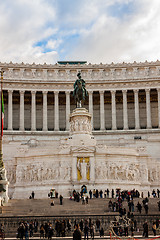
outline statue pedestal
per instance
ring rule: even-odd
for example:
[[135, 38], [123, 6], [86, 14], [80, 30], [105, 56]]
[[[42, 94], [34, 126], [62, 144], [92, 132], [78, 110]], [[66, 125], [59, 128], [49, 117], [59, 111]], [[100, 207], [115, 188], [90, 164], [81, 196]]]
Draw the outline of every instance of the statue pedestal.
[[95, 161], [94, 152], [95, 154], [96, 141], [93, 136], [92, 133], [91, 115], [86, 108], [76, 108], [72, 113], [70, 116], [70, 135], [69, 139], [71, 152], [73, 157], [72, 164], [72, 185], [73, 183], [75, 189], [80, 190], [80, 188], [83, 184], [87, 184], [94, 183], [95, 179]]
[[6, 177], [6, 172], [5, 168], [2, 168], [0, 171], [1, 180], [0, 181], [0, 206], [3, 206], [3, 204], [8, 202], [9, 198], [8, 197], [8, 187], [9, 183]]

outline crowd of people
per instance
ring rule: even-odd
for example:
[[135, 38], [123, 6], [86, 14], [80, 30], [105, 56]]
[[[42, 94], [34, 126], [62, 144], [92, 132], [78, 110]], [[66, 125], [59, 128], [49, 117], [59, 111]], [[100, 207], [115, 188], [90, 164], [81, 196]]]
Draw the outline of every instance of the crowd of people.
[[[69, 235], [73, 235], [73, 240], [81, 240], [83, 235], [86, 240], [90, 238], [94, 240], [95, 234], [101, 237], [107, 234], [109, 234], [109, 230], [112, 230], [114, 234], [121, 237], [124, 236], [134, 236], [135, 232], [138, 233], [139, 229], [137, 225], [137, 222], [133, 215], [130, 218], [124, 217], [128, 222], [130, 224], [123, 224], [121, 220], [120, 221], [114, 220], [113, 223], [112, 229], [104, 229], [103, 224], [99, 218], [92, 220], [91, 218], [78, 220], [74, 220], [72, 223], [70, 219], [55, 220], [51, 222], [46, 222], [39, 224], [37, 220], [29, 222], [24, 221], [20, 222], [17, 231], [17, 239], [23, 240], [25, 237], [25, 240], [32, 238], [35, 233], [38, 233], [40, 239], [47, 239], [51, 240], [53, 236], [58, 237], [65, 237]], [[160, 226], [160, 220], [157, 219], [153, 222], [152, 227], [153, 235], [156, 236], [157, 230]], [[142, 232], [143, 237], [148, 237], [149, 227], [146, 220], [143, 225], [143, 234]]]
[[[88, 203], [89, 199], [96, 198], [109, 198], [108, 205], [108, 211], [119, 212], [119, 217], [125, 217], [130, 220], [130, 224], [122, 226], [119, 222], [116, 222], [113, 228], [114, 233], [119, 236], [127, 236], [129, 235], [134, 236], [135, 232], [139, 233], [139, 227], [135, 218], [134, 214], [135, 210], [141, 214], [143, 207], [146, 215], [149, 209], [148, 205], [151, 195], [155, 198], [159, 198], [159, 192], [158, 188], [156, 192], [154, 189], [150, 195], [148, 191], [148, 197], [140, 200], [140, 192], [134, 189], [130, 191], [120, 191], [119, 189], [113, 190], [106, 189], [105, 191], [95, 189], [87, 191], [84, 186], [79, 193], [74, 190], [71, 195], [70, 200], [78, 202], [82, 201], [82, 204]], [[89, 238], [94, 239], [95, 233], [101, 237], [108, 233], [108, 229], [105, 229], [99, 218], [92, 220], [90, 217], [89, 219], [73, 220], [69, 219], [57, 220], [50, 222], [46, 222], [39, 224], [37, 220], [31, 221], [30, 222], [24, 221], [20, 222], [17, 231], [17, 237], [21, 240], [25, 238], [25, 240], [29, 239], [29, 237], [33, 237], [34, 233], [38, 233], [41, 239], [50, 239], [54, 236], [60, 237], [64, 237], [73, 234], [73, 239], [80, 240], [83, 235], [85, 240]], [[160, 226], [160, 222], [157, 218], [152, 225], [152, 230], [155, 237]], [[143, 236], [148, 237], [149, 226], [146, 220], [143, 224]], [[63, 196], [61, 194], [59, 198], [61, 206], [63, 203]], [[158, 201], [158, 209], [160, 212], [160, 201]], [[31, 196], [34, 200], [34, 192], [32, 192]], [[54, 206], [54, 202], [52, 198], [51, 206]], [[135, 200], [136, 197], [138, 200], [138, 204]], [[125, 201], [125, 208], [123, 206]], [[55, 196], [58, 197], [58, 194]]]

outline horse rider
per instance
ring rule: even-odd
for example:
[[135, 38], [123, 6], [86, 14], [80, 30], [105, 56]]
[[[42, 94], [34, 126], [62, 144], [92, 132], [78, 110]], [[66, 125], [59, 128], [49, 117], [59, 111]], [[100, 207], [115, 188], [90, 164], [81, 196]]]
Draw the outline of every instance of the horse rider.
[[81, 78], [81, 74], [80, 71], [77, 75], [78, 79], [75, 81], [74, 86], [73, 96], [77, 96], [76, 95], [78, 88], [78, 82], [81, 82], [82, 84], [82, 89], [84, 92], [86, 97], [88, 95], [86, 90], [85, 87], [85, 83], [84, 79]]

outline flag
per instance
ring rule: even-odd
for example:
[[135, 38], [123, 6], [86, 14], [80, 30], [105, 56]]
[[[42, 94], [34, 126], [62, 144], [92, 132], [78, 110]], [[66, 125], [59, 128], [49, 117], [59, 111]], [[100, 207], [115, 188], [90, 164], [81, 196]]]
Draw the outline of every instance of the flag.
[[1, 105], [2, 103], [1, 108], [2, 114], [1, 115], [2, 119], [1, 120], [1, 136], [3, 136], [3, 126], [4, 112], [4, 105], [3, 98], [3, 94], [2, 92], [1, 101]]

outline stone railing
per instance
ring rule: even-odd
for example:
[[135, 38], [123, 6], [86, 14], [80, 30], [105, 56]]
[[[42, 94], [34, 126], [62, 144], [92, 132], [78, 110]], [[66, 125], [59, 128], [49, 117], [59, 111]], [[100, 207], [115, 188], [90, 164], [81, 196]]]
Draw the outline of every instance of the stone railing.
[[45, 81], [62, 81], [66, 80], [70, 81], [74, 81], [79, 70], [81, 74], [84, 79], [93, 81], [100, 80], [123, 80], [128, 79], [151, 78], [155, 78], [160, 76], [160, 61], [153, 63], [144, 62], [146, 63], [136, 63], [129, 64], [125, 63], [121, 64], [104, 64], [94, 65], [90, 64], [86, 65], [87, 64], [81, 65], [58, 65], [60, 64], [51, 65], [43, 64], [45, 65], [25, 64], [14, 64], [12, 63], [8, 64], [4, 64], [0, 63], [0, 70], [4, 70], [4, 80], [30, 80], [32, 79], [36, 81], [44, 80]]

